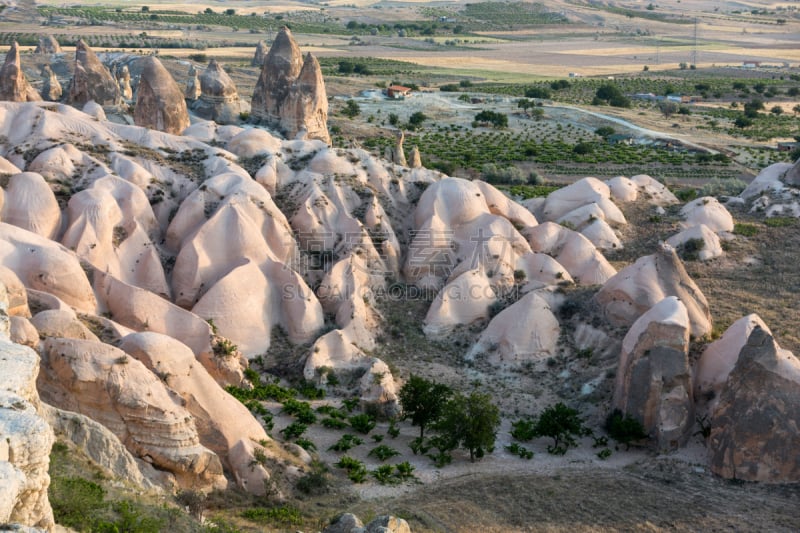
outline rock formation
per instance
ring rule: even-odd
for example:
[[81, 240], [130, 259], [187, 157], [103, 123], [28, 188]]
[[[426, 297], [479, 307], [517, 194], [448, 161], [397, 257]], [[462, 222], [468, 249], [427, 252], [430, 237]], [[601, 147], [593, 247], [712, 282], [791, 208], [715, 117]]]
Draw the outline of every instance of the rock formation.
[[127, 65], [123, 65], [118, 73], [117, 78], [119, 84], [120, 92], [122, 98], [127, 101], [131, 101], [133, 98], [133, 91], [131, 85], [131, 77], [129, 69]]
[[711, 419], [711, 432], [708, 442], [711, 470], [723, 478], [774, 483], [795, 483], [800, 481], [800, 463], [796, 452], [800, 447], [800, 362], [791, 352], [781, 349], [767, 331], [756, 326], [750, 334], [723, 389]]
[[61, 211], [55, 196], [50, 187], [41, 175], [31, 172], [25, 172], [11, 176], [5, 190], [5, 202], [0, 211], [0, 219], [4, 222], [24, 229], [50, 239], [55, 239], [61, 228]]
[[681, 256], [686, 260], [695, 260], [706, 261], [723, 255], [723, 252], [719, 236], [707, 226], [701, 223], [690, 227], [667, 239], [665, 242], [676, 249]]
[[709, 411], [713, 412], [729, 376], [736, 364], [740, 353], [754, 329], [759, 327], [768, 334], [772, 333], [760, 317], [755, 314], [750, 314], [734, 322], [724, 333], [722, 337], [707, 346], [695, 365], [695, 397], [699, 403], [707, 401]]
[[146, 457], [159, 468], [170, 471], [183, 488], [226, 486], [219, 458], [212, 451], [201, 445], [194, 420], [187, 410], [174, 402], [160, 380], [141, 363], [118, 349], [100, 342], [59, 338], [47, 338], [41, 350], [42, 368], [38, 381], [38, 387], [45, 401], [57, 407], [87, 415], [110, 429], [135, 456]]
[[239, 115], [243, 110], [234, 82], [217, 61], [212, 59], [203, 73], [199, 77], [201, 92], [199, 99], [192, 105], [192, 109], [198, 116], [222, 124], [231, 124], [239, 121]]
[[732, 232], [734, 227], [734, 222], [732, 217], [726, 208], [714, 197], [700, 197], [686, 204], [681, 210], [681, 214], [685, 218], [684, 227], [690, 227], [702, 224], [706, 226], [714, 233], [728, 232]]
[[42, 408], [36, 388], [36, 379], [39, 372], [39, 355], [31, 349], [9, 341], [8, 298], [5, 286], [0, 283], [0, 378], [2, 382], [0, 389], [0, 465], [0, 524], [15, 523], [49, 529], [54, 525], [52, 512], [48, 499], [49, 476], [48, 471], [50, 450], [54, 440], [53, 431], [37, 412]]
[[270, 126], [278, 128], [289, 139], [297, 137], [320, 140], [329, 144], [330, 140], [327, 128], [327, 114], [328, 106], [324, 83], [319, 65], [315, 58], [309, 53], [304, 59], [288, 28], [284, 27], [278, 34], [266, 57], [251, 101], [252, 117]]
[[45, 65], [42, 69], [42, 73], [43, 82], [41, 92], [42, 99], [46, 101], [57, 101], [61, 98], [63, 91], [62, 87], [56, 75], [49, 65]]
[[34, 53], [39, 54], [53, 54], [62, 52], [59, 42], [51, 35], [44, 35], [39, 38], [39, 41]]
[[19, 52], [18, 44], [14, 41], [6, 54], [4, 63], [0, 70], [0, 100], [4, 101], [21, 102], [41, 101], [40, 95], [28, 82], [22, 69]]
[[262, 68], [265, 60], [268, 53], [269, 48], [264, 40], [260, 40], [257, 44], [253, 58], [251, 62], [251, 66]]
[[67, 103], [80, 108], [89, 101], [93, 101], [101, 105], [117, 105], [120, 101], [120, 93], [118, 84], [110, 72], [102, 63], [91, 48], [81, 39], [76, 45], [75, 70], [68, 90]]
[[139, 60], [142, 64], [142, 70], [137, 92], [137, 98], [134, 113], [134, 120], [137, 125], [173, 134], [180, 134], [189, 124], [188, 112], [183, 95], [174, 80], [158, 59], [153, 56], [148, 56]]
[[706, 298], [688, 274], [683, 264], [672, 247], [668, 245], [661, 245], [655, 254], [639, 258], [635, 263], [624, 268], [609, 280], [595, 296], [595, 301], [602, 307], [606, 317], [612, 325], [619, 326], [631, 325], [650, 308], [667, 296], [677, 296], [687, 309], [691, 325], [691, 335], [696, 338], [702, 337], [712, 331], [710, 310]]
[[201, 90], [201, 86], [197, 71], [194, 67], [194, 65], [190, 65], [188, 75], [188, 80], [184, 92], [184, 97], [187, 101], [192, 102], [196, 101], [200, 96], [202, 92]]
[[409, 162], [408, 166], [411, 168], [421, 168], [422, 164], [420, 151], [415, 144], [412, 148], [411, 153], [409, 158]]
[[408, 166], [404, 151], [403, 145], [405, 137], [403, 130], [398, 130], [394, 132], [395, 134], [395, 146], [392, 148], [387, 146], [386, 149], [385, 158], [393, 163], [404, 167]]
[[623, 341], [616, 377], [613, 406], [623, 412], [631, 415], [641, 422], [645, 431], [659, 450], [672, 450], [685, 443], [694, 423], [692, 376], [688, 356], [690, 325], [687, 310], [678, 298], [670, 296], [659, 302], [635, 321]]
[[503, 365], [518, 366], [528, 362], [534, 362], [554, 355], [560, 332], [559, 324], [546, 301], [535, 292], [530, 292], [495, 316], [465, 357], [468, 361], [481, 358], [495, 365]]

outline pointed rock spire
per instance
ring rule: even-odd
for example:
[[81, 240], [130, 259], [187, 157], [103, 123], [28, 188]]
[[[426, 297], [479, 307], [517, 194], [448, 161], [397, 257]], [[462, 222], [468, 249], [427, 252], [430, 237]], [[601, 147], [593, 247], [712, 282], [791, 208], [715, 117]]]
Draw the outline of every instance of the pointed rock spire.
[[194, 65], [190, 65], [188, 75], [188, 79], [184, 94], [185, 99], [191, 102], [193, 102], [199, 98], [201, 94], [201, 86], [197, 71], [194, 67]]
[[128, 66], [124, 65], [119, 71], [117, 76], [121, 95], [123, 99], [128, 100], [128, 101], [133, 99], [133, 91], [131, 85], [131, 77]]
[[281, 120], [281, 108], [293, 84], [299, 75], [303, 65], [303, 57], [288, 28], [284, 27], [279, 32], [266, 57], [258, 80], [255, 88], [251, 103], [253, 117], [273, 126], [280, 126]]
[[309, 53], [305, 56], [302, 68], [285, 101], [285, 112], [282, 116], [282, 125], [288, 138], [294, 138], [304, 132], [303, 137], [310, 139], [318, 139], [330, 144], [330, 139], [327, 128], [328, 102], [324, 82], [319, 63], [313, 55]]
[[51, 35], [46, 35], [39, 38], [39, 42], [35, 50], [35, 54], [48, 54], [61, 53], [62, 51], [59, 42]]
[[327, 129], [327, 116], [328, 108], [327, 97], [319, 63], [311, 54], [303, 57], [288, 28], [284, 27], [277, 36], [265, 59], [251, 102], [251, 112], [253, 119], [278, 129], [288, 138], [298, 137], [321, 140], [330, 144], [330, 139]]
[[261, 40], [257, 44], [254, 56], [251, 62], [251, 66], [259, 67], [263, 66], [266, 57], [269, 49], [265, 41]]
[[134, 122], [138, 125], [174, 134], [180, 134], [189, 124], [188, 112], [182, 93], [174, 80], [158, 59], [152, 56], [141, 58], [142, 68], [137, 94], [134, 116]]
[[106, 67], [102, 63], [91, 48], [81, 39], [76, 45], [75, 70], [71, 83], [67, 100], [72, 106], [81, 107], [89, 101], [94, 101], [101, 105], [117, 105], [120, 101], [120, 91], [117, 82]]
[[0, 100], [18, 102], [41, 101], [41, 97], [31, 86], [28, 82], [22, 70], [19, 52], [18, 44], [14, 41], [6, 55], [4, 64], [0, 70]]
[[414, 145], [411, 151], [409, 161], [409, 168], [422, 168], [421, 156], [418, 146]]
[[61, 98], [63, 91], [62, 87], [55, 74], [49, 65], [45, 65], [42, 69], [43, 84], [41, 92], [42, 99], [48, 101], [57, 101]]

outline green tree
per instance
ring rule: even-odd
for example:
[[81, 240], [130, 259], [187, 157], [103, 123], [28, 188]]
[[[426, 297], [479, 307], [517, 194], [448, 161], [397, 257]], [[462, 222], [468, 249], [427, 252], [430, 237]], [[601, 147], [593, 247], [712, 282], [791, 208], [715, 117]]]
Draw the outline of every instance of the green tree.
[[434, 423], [441, 417], [444, 408], [453, 393], [452, 389], [444, 384], [440, 384], [412, 374], [409, 379], [399, 391], [399, 398], [403, 413], [403, 418], [411, 420], [412, 425], [419, 426], [420, 430], [420, 439], [424, 438], [425, 428]]
[[770, 112], [774, 115], [779, 115], [783, 113], [783, 108], [779, 105], [774, 105], [770, 110]]
[[473, 463], [476, 458], [482, 458], [485, 453], [493, 451], [497, 430], [500, 424], [500, 415], [498, 407], [492, 403], [490, 395], [473, 392], [468, 397], [457, 393], [445, 406], [441, 420], [435, 425], [443, 436], [469, 450], [470, 459]]
[[388, 118], [389, 123], [393, 126], [397, 125], [399, 121], [399, 116], [395, 113], [389, 113]]
[[576, 436], [580, 436], [584, 431], [582, 421], [577, 410], [567, 407], [564, 403], [560, 402], [543, 411], [536, 423], [534, 430], [537, 436], [553, 438], [553, 445], [547, 448], [549, 453], [560, 455], [565, 454], [568, 448], [577, 446]]
[[605, 139], [606, 139], [617, 132], [613, 127], [607, 126], [603, 126], [595, 129], [595, 134]]
[[421, 111], [417, 111], [412, 114], [409, 118], [408, 125], [408, 130], [414, 130], [418, 128], [424, 121], [429, 118]]
[[361, 111], [360, 107], [357, 102], [351, 99], [352, 100], [348, 100], [341, 113], [350, 118], [354, 118], [355, 116], [359, 115]]

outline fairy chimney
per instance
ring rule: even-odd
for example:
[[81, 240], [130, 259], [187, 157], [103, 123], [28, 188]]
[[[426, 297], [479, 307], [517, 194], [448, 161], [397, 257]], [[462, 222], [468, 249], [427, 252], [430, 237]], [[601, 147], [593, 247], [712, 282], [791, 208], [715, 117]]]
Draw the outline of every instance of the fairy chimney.
[[148, 56], [139, 60], [142, 64], [141, 76], [139, 81], [134, 116], [134, 121], [137, 125], [173, 134], [180, 134], [189, 124], [189, 118], [186, 104], [182, 93], [174, 80], [158, 59], [152, 56]]
[[237, 122], [241, 111], [243, 110], [235, 84], [228, 74], [216, 60], [212, 59], [204, 72], [199, 77], [201, 92], [199, 99], [192, 106], [193, 111], [200, 117], [222, 124], [228, 124]]
[[76, 45], [75, 66], [75, 71], [70, 85], [67, 99], [68, 103], [77, 107], [83, 107], [89, 100], [101, 105], [116, 105], [120, 103], [120, 91], [117, 82], [106, 67], [102, 63], [91, 48], [81, 39]]
[[122, 98], [129, 101], [133, 99], [133, 91], [131, 85], [131, 77], [129, 69], [127, 65], [124, 65], [120, 70], [117, 77], [120, 91]]
[[39, 42], [34, 52], [37, 54], [50, 54], [61, 53], [62, 51], [58, 41], [51, 35], [46, 35], [39, 38]]
[[6, 55], [4, 64], [0, 70], [0, 100], [7, 101], [18, 102], [41, 101], [41, 98], [28, 82], [21, 67], [18, 44], [14, 41]]
[[41, 72], [43, 80], [43, 83], [41, 91], [41, 96], [44, 101], [57, 101], [61, 98], [63, 91], [62, 87], [50, 65], [44, 65]]
[[327, 128], [327, 97], [319, 63], [311, 54], [303, 57], [288, 28], [284, 27], [277, 36], [265, 59], [251, 102], [253, 119], [278, 129], [288, 138], [300, 137], [310, 139], [318, 139], [330, 144]]
[[184, 94], [185, 99], [191, 102], [197, 101], [201, 94], [201, 86], [197, 71], [193, 65], [190, 65], [188, 75], [188, 79]]
[[251, 66], [260, 67], [263, 65], [267, 54], [269, 50], [265, 41], [261, 40], [257, 44], [254, 56], [251, 62]]

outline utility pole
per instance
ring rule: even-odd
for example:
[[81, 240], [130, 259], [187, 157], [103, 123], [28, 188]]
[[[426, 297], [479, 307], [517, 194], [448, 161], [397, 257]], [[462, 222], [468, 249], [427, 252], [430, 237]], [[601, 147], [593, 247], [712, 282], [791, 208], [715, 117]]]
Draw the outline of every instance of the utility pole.
[[699, 18], [695, 17], [694, 26], [694, 40], [692, 56], [692, 60], [691, 64], [696, 67], [697, 65], [697, 50], [698, 28], [698, 19]]

